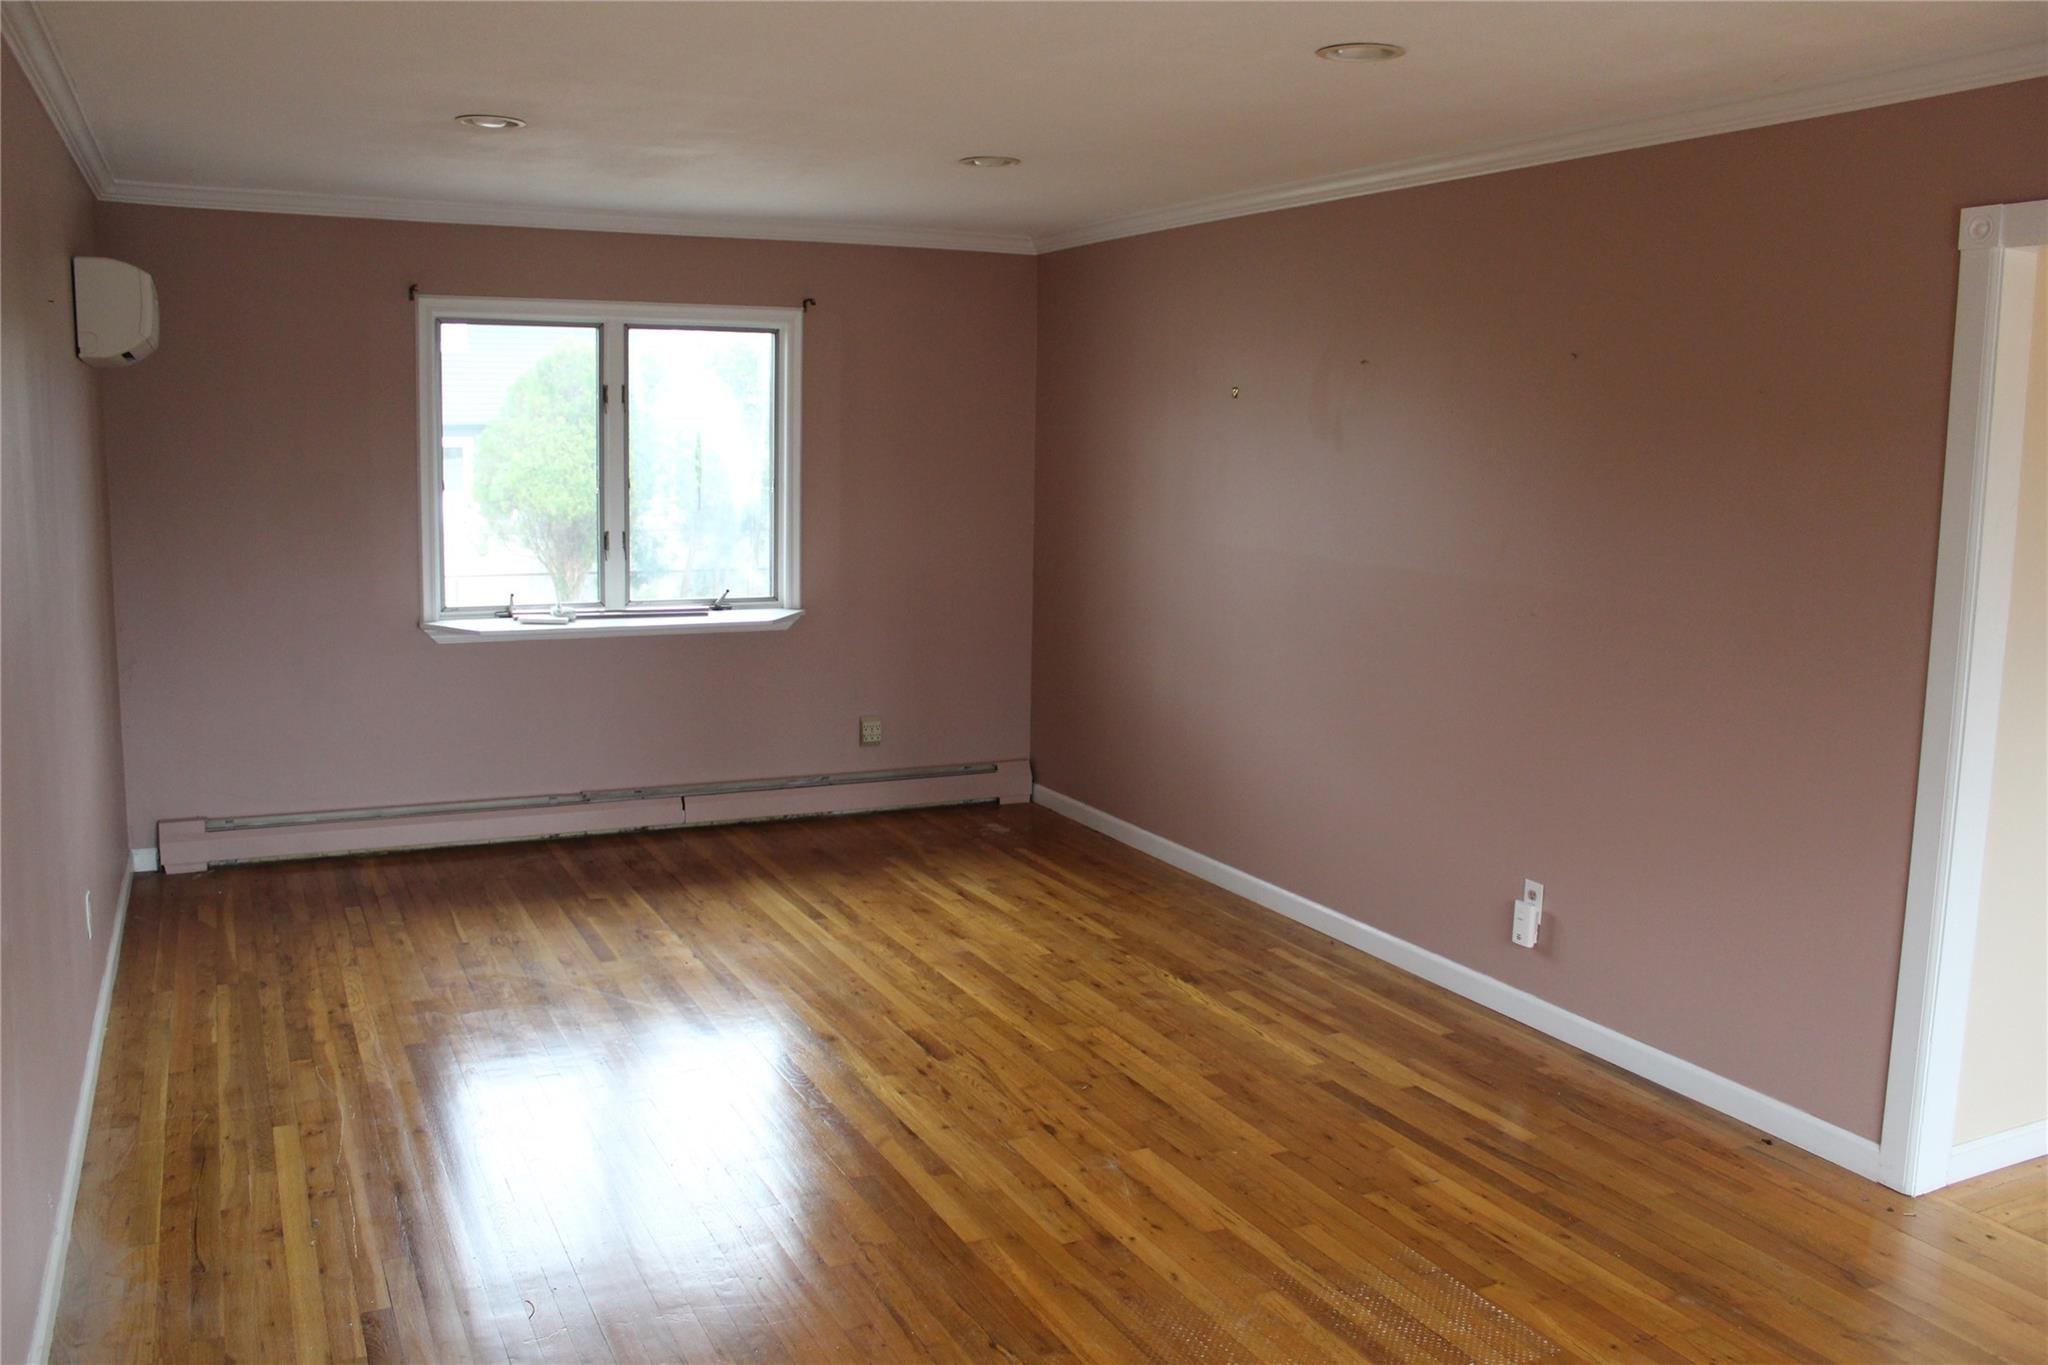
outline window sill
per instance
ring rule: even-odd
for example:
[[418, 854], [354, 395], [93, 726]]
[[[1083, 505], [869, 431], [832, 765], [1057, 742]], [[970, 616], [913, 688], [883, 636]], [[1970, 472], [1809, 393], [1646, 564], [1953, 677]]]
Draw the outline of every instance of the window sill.
[[421, 622], [421, 630], [438, 643], [508, 642], [518, 640], [562, 640], [580, 638], [706, 634], [787, 630], [804, 613], [799, 609], [771, 608], [736, 608], [704, 616], [657, 618], [641, 621], [598, 618], [543, 625], [528, 624], [501, 617], [448, 618]]

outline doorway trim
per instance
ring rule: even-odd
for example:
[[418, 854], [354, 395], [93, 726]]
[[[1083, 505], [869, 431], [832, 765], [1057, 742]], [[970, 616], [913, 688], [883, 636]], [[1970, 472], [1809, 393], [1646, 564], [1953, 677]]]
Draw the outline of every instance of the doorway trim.
[[1925, 707], [1901, 958], [1879, 1159], [1883, 1183], [1916, 1196], [1948, 1184], [1984, 863], [2016, 533], [2023, 405], [1994, 403], [2000, 387], [2028, 374], [2032, 293], [2048, 236], [2048, 200], [1965, 209], [1961, 216], [1959, 282], [1945, 466]]

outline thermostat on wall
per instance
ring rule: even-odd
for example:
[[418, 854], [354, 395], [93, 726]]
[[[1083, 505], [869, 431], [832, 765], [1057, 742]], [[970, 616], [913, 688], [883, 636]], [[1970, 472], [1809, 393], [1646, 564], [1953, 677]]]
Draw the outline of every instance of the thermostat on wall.
[[73, 257], [74, 313], [78, 359], [95, 367], [118, 367], [134, 364], [152, 354], [158, 344], [158, 306], [152, 276], [133, 265], [106, 257]]

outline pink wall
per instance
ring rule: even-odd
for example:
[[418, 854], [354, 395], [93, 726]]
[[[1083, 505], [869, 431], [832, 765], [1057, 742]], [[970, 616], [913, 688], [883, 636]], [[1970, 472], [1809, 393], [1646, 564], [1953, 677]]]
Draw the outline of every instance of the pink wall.
[[[103, 388], [132, 841], [150, 843], [155, 820], [1008, 757], [1032, 750], [1045, 783], [1863, 1133], [1876, 1134], [1900, 928], [1932, 576], [1959, 206], [2047, 193], [2048, 83], [2038, 82], [1020, 259], [891, 249], [568, 233], [101, 206], [99, 247], [157, 275], [165, 347]], [[418, 632], [413, 325], [406, 284], [440, 293], [778, 304], [817, 296], [805, 339], [806, 619], [785, 635], [439, 646]], [[1525, 874], [1550, 883], [1549, 942], [1534, 955], [1507, 946], [1507, 902]], [[888, 719], [882, 751], [856, 748], [858, 715]]]
[[[104, 205], [102, 247], [154, 273], [164, 321], [161, 351], [105, 389], [132, 839], [147, 845], [159, 818], [301, 810], [1023, 757], [1028, 751], [1035, 268], [1031, 259], [950, 252], [415, 224]], [[786, 633], [515, 644], [436, 645], [420, 631], [414, 316], [406, 287], [434, 293], [782, 305], [816, 297], [804, 331], [804, 618]], [[885, 746], [857, 747], [860, 715], [885, 717]]]
[[[1937, 530], [1961, 207], [2048, 194], [2048, 82], [2037, 82], [1100, 244], [1041, 259], [1033, 747], [1040, 782], [1866, 1135], [1878, 1134], [1903, 911]], [[1548, 883], [1547, 945], [1531, 954], [1508, 943], [1509, 904], [1526, 874]]]
[[[126, 869], [119, 723], [95, 375], [73, 357], [69, 257], [93, 251], [93, 201], [10, 51], [0, 58], [0, 326], [0, 644], [6, 672], [0, 695], [0, 1091], [0, 1210], [0, 1360], [21, 1361], [28, 1349], [97, 1003]], [[93, 936], [87, 936], [83, 903], [89, 890], [95, 903]]]

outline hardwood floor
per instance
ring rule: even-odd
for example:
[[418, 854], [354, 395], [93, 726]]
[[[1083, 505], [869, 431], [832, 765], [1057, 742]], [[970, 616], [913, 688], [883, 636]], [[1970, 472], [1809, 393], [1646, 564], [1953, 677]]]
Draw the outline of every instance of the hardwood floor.
[[1909, 1201], [1671, 1096], [1039, 809], [1007, 806], [253, 867], [139, 881], [132, 903], [57, 1330], [56, 1360], [1000, 1360], [1846, 1360], [2043, 1359], [2048, 1318], [2048, 1171], [2038, 1162], [1932, 1198]]

